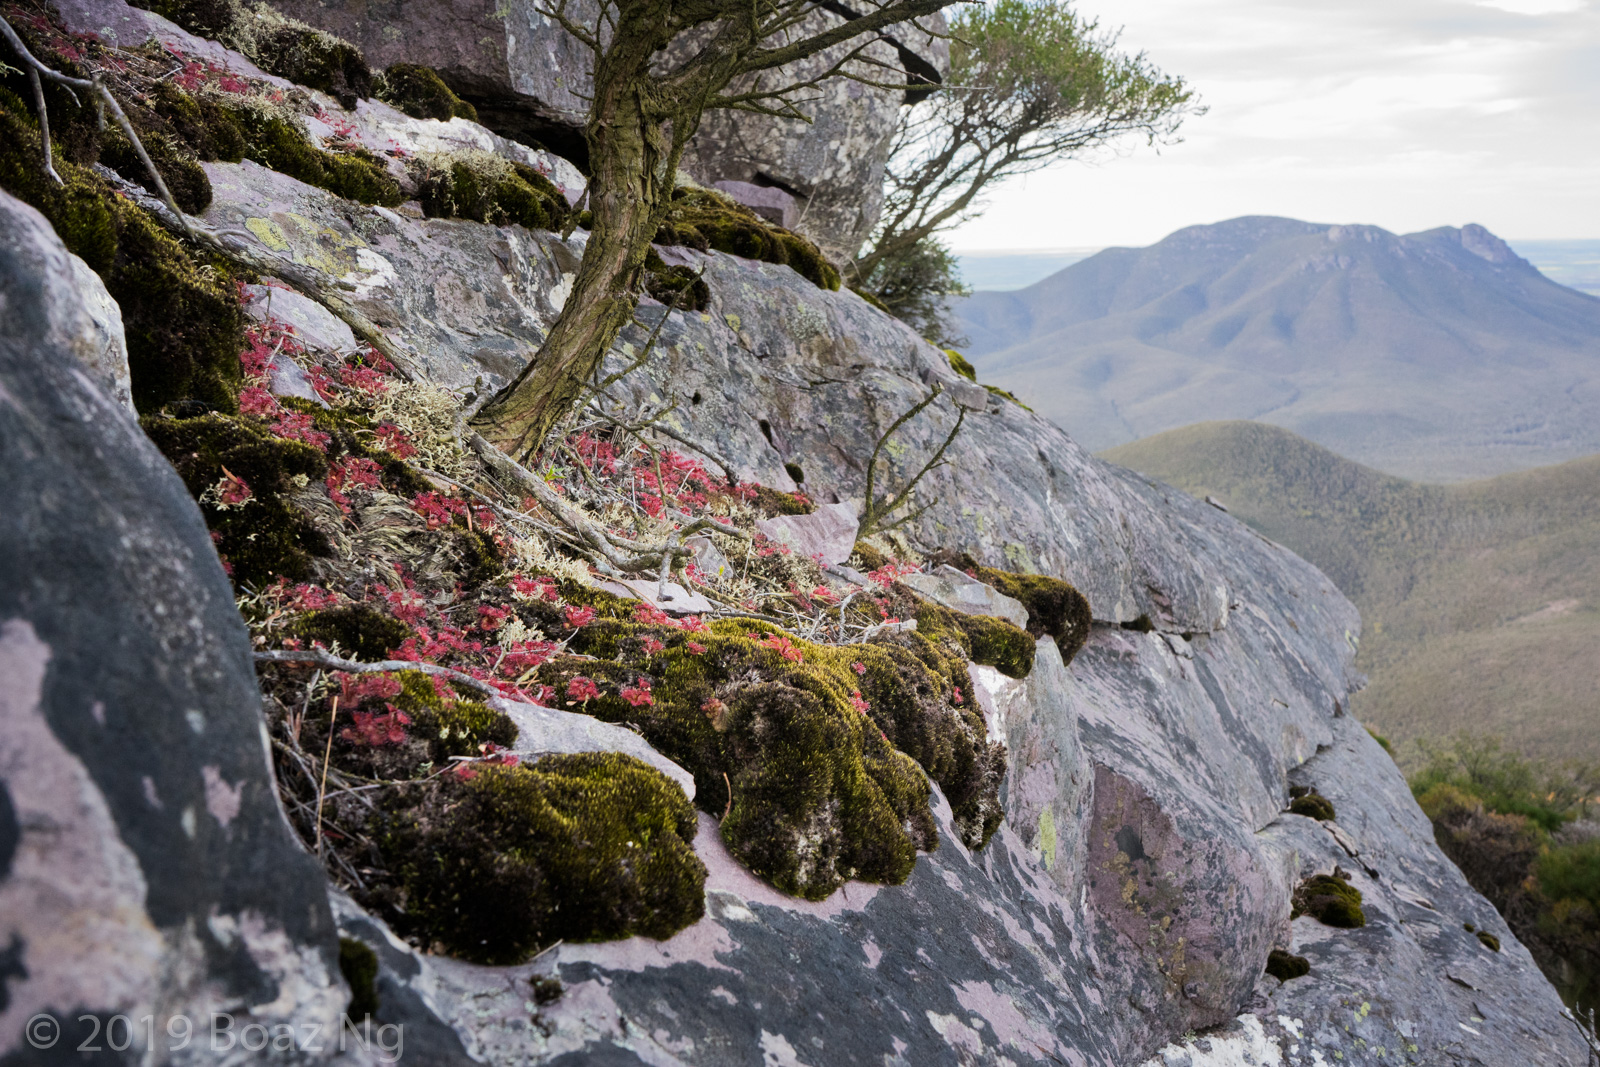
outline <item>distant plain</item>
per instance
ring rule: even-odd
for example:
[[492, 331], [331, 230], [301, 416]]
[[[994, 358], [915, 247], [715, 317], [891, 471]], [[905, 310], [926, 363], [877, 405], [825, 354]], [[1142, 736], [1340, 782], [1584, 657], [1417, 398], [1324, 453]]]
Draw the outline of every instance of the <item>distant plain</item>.
[[1355, 714], [1396, 743], [1402, 763], [1416, 766], [1416, 739], [1443, 739], [1463, 729], [1502, 736], [1528, 756], [1600, 761], [1600, 456], [1446, 487], [1410, 482], [1361, 466], [1278, 427], [1234, 420], [1191, 425], [1108, 450], [1101, 456], [1201, 497], [1215, 496], [1240, 520], [1320, 567], [1360, 607], [1364, 626], [1356, 665], [1371, 676], [1371, 686], [1354, 698]]

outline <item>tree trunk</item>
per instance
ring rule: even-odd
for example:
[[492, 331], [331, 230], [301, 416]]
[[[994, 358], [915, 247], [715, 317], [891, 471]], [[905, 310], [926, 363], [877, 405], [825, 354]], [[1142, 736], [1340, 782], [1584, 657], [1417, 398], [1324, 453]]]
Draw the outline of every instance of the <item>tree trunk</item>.
[[666, 157], [664, 124], [649, 109], [650, 76], [649, 61], [656, 43], [648, 29], [630, 38], [628, 21], [623, 22], [610, 49], [597, 62], [595, 96], [586, 133], [590, 151], [591, 170], [589, 203], [593, 216], [591, 230], [571, 292], [545, 343], [516, 379], [479, 411], [472, 424], [483, 437], [513, 457], [522, 460], [537, 452], [554, 426], [568, 413], [637, 306], [636, 284], [676, 176], [658, 174]]

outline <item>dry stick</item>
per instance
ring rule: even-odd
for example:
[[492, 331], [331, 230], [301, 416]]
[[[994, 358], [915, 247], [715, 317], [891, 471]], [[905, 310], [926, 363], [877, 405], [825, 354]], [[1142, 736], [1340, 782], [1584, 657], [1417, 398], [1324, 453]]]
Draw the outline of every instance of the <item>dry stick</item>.
[[424, 662], [390, 660], [372, 663], [364, 663], [343, 659], [320, 649], [302, 650], [275, 650], [254, 652], [256, 662], [305, 663], [350, 673], [391, 673], [411, 671], [442, 677], [471, 689], [487, 697], [499, 698], [504, 695], [490, 684], [464, 673]]
[[724, 822], [731, 812], [732, 796], [731, 783], [725, 770], [723, 774], [728, 793], [728, 798], [723, 818]]
[[325, 752], [316, 810], [315, 835], [315, 843], [318, 856], [322, 857], [322, 815], [329, 764], [331, 760], [331, 747], [334, 735], [334, 726], [336, 719], [339, 698], [336, 694], [331, 701], [329, 732]]
[[54, 70], [36, 59], [26, 47], [7, 20], [0, 18], [0, 32], [27, 66], [35, 93], [39, 115], [46, 171], [59, 186], [65, 183], [53, 167], [49, 131], [48, 116], [40, 80], [41, 76], [70, 89], [77, 88], [92, 93], [96, 99], [107, 106], [148, 172], [161, 198], [186, 231], [192, 232], [159, 171], [155, 166], [119, 103], [99, 79], [98, 74], [91, 80], [70, 77]]

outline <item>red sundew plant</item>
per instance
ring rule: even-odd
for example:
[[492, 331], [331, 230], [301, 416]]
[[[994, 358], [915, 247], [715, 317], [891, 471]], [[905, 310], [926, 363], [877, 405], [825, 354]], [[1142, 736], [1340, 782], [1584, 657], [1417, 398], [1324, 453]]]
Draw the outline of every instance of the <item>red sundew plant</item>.
[[641, 676], [636, 685], [622, 688], [619, 694], [623, 700], [632, 706], [636, 707], [653, 705], [654, 699], [651, 690], [651, 684], [649, 679]]
[[913, 564], [896, 562], [890, 562], [879, 568], [869, 572], [867, 576], [872, 583], [882, 588], [886, 588], [901, 576], [919, 572], [919, 568]]
[[568, 682], [567, 695], [570, 701], [575, 701], [584, 704], [600, 695], [599, 689], [591, 679], [580, 675], [573, 678]]
[[850, 702], [857, 711], [862, 714], [867, 714], [870, 708], [870, 703], [864, 699], [860, 691], [856, 690], [851, 692]]
[[556, 601], [559, 597], [557, 586], [554, 580], [547, 576], [529, 578], [519, 575], [511, 578], [510, 583], [514, 596], [523, 599], [538, 601]]
[[783, 657], [797, 663], [803, 663], [803, 652], [786, 636], [773, 634], [766, 636], [765, 640], [760, 641], [761, 646], [781, 653]]
[[479, 614], [478, 628], [485, 631], [492, 631], [499, 630], [505, 623], [511, 613], [508, 609], [485, 605], [479, 605], [477, 609]]
[[652, 637], [646, 637], [643, 642], [643, 651], [647, 657], [664, 650], [665, 646], [662, 642]]
[[418, 455], [418, 451], [409, 438], [399, 427], [390, 422], [381, 422], [373, 431], [379, 446], [396, 458], [403, 460], [413, 458]]
[[457, 515], [466, 515], [467, 503], [455, 497], [447, 497], [437, 492], [418, 493], [411, 502], [413, 509], [425, 519], [429, 530], [436, 530], [449, 525]]
[[690, 615], [679, 621], [678, 627], [689, 633], [710, 633], [710, 627], [699, 615]]
[[355, 724], [341, 731], [340, 738], [357, 745], [374, 747], [404, 744], [410, 738], [405, 729], [412, 721], [406, 713], [387, 704], [383, 713], [355, 711], [352, 716]]
[[653, 605], [641, 601], [636, 607], [633, 614], [633, 621], [641, 624], [677, 627], [676, 621], [664, 611]]
[[866, 670], [865, 664], [859, 661], [855, 661], [851, 665], [852, 670], [860, 676], [865, 674]]
[[592, 622], [597, 617], [597, 613], [593, 607], [568, 605], [564, 610], [564, 616], [568, 625], [574, 628], [581, 628]]
[[353, 710], [369, 699], [391, 700], [401, 693], [402, 685], [399, 679], [389, 674], [353, 674], [340, 672], [340, 705]]
[[964, 704], [965, 702], [961, 687], [955, 686], [953, 693], [953, 702], [958, 705]]
[[686, 649], [690, 654], [698, 656], [704, 654], [706, 650], [706, 646], [691, 640], [686, 643]]
[[253, 493], [245, 481], [224, 467], [216, 488], [216, 496], [221, 505], [230, 507], [242, 505], [252, 499]]

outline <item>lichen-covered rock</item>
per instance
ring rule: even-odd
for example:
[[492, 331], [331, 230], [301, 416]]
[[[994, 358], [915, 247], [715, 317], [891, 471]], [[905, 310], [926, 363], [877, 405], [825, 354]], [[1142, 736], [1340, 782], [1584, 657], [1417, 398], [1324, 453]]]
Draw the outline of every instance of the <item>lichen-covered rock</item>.
[[128, 412], [93, 384], [58, 328], [81, 300], [60, 242], [15, 200], [0, 192], [0, 233], [32, 233], [49, 248], [0, 242], [0, 430], [6, 458], [0, 474], [0, 849], [0, 942], [8, 946], [4, 1004], [0, 1009], [0, 1057], [33, 1063], [42, 1055], [24, 1041], [24, 1023], [39, 1011], [55, 1015], [61, 1048], [74, 1047], [110, 1018], [187, 1015], [201, 1031], [213, 1012], [233, 1014], [234, 1024], [334, 1028], [349, 996], [338, 970], [338, 946], [320, 866], [294, 842], [282, 819], [265, 746], [249, 643], [201, 517], [183, 485]]
[[805, 515], [779, 515], [757, 521], [757, 529], [768, 538], [787, 547], [793, 552], [805, 558], [816, 559], [824, 565], [838, 564], [848, 560], [853, 550], [859, 525], [858, 509], [851, 502], [824, 505]]
[[912, 574], [904, 576], [901, 580], [922, 595], [944, 606], [967, 614], [995, 616], [1004, 619], [1019, 628], [1026, 629], [1029, 621], [1027, 609], [1018, 601], [1001, 593], [993, 587], [945, 564], [929, 574]]
[[[51, 317], [47, 327], [49, 350], [75, 357], [93, 381], [108, 397], [132, 413], [133, 405], [121, 311], [98, 276], [80, 258], [64, 249], [49, 223], [36, 210], [13, 201], [0, 216], [0, 250], [52, 291], [41, 306]], [[9, 309], [0, 309], [0, 314], [14, 313]]]
[[[402, 62], [433, 67], [458, 94], [472, 102], [484, 123], [503, 134], [529, 143], [544, 144], [575, 158], [584, 153], [580, 132], [587, 114], [592, 56], [535, 3], [397, 3], [390, 0], [284, 0], [276, 5], [287, 14], [357, 43], [375, 66]], [[818, 242], [829, 256], [842, 262], [853, 254], [880, 214], [883, 167], [905, 92], [834, 77], [805, 92], [807, 121], [730, 110], [708, 111], [686, 157], [685, 168], [704, 182], [728, 180], [780, 188], [799, 202], [803, 231]], [[932, 15], [925, 29], [914, 25], [894, 27], [865, 46], [863, 69], [871, 81], [917, 78], [937, 82], [949, 66], [943, 19]], [[830, 68], [863, 42], [850, 41], [783, 69], [777, 76], [803, 82]], [[854, 15], [841, 9], [818, 9], [790, 32], [811, 35]], [[574, 2], [564, 12], [580, 24], [593, 19], [596, 5]]]

